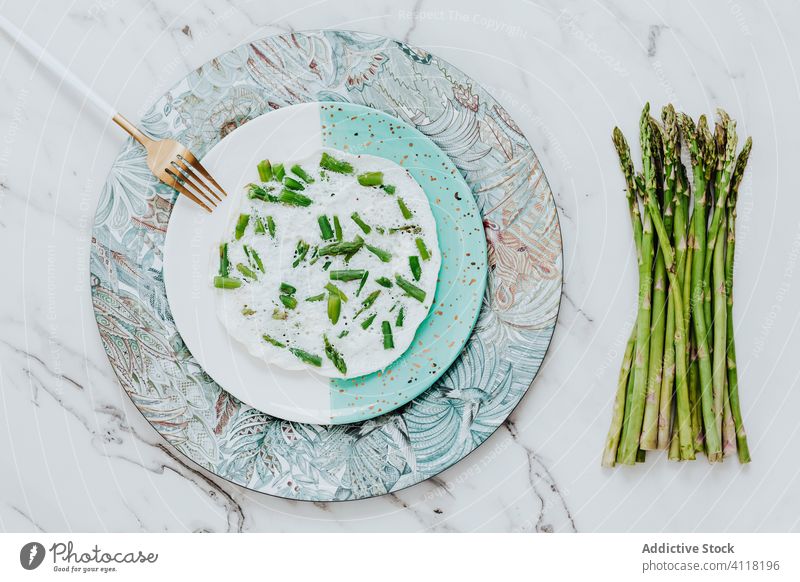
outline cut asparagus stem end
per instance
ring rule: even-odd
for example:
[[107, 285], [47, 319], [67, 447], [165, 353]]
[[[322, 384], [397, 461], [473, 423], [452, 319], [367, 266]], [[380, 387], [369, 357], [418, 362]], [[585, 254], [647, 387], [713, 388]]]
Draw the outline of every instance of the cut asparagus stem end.
[[297, 300], [295, 297], [288, 295], [280, 295], [279, 298], [282, 304], [288, 309], [295, 309], [297, 305]]
[[382, 326], [383, 344], [384, 349], [393, 349], [394, 345], [392, 332], [391, 325], [389, 321], [382, 321], [381, 328]]
[[408, 219], [412, 218], [412, 213], [405, 203], [401, 197], [397, 197], [397, 202], [401, 212], [403, 218]]
[[362, 270], [346, 269], [348, 270], [334, 270], [330, 271], [329, 275], [331, 280], [340, 281], [349, 281], [360, 280], [365, 276], [366, 271]]
[[354, 212], [351, 216], [351, 218], [359, 227], [365, 234], [369, 234], [373, 229], [361, 219], [357, 212]]
[[419, 237], [415, 238], [415, 243], [423, 261], [427, 261], [432, 257], [423, 239]]
[[421, 268], [420, 264], [419, 257], [415, 256], [410, 256], [408, 260], [409, 260], [409, 266], [413, 277], [415, 281], [419, 281], [421, 276]]
[[362, 329], [366, 330], [371, 326], [374, 321], [376, 317], [376, 313], [373, 313], [368, 316], [360, 325]]
[[240, 214], [235, 227], [235, 239], [240, 240], [244, 234], [250, 219], [250, 214]]
[[283, 294], [290, 295], [294, 295], [296, 292], [296, 287], [290, 284], [285, 282], [281, 282], [280, 287], [280, 292]]
[[386, 288], [389, 288], [393, 287], [393, 282], [392, 284], [391, 280], [386, 277], [383, 276], [375, 280], [376, 283]]
[[213, 282], [215, 288], [222, 289], [235, 289], [241, 287], [242, 282], [238, 279], [228, 277], [224, 276], [215, 276]]
[[316, 181], [299, 165], [296, 164], [292, 166], [290, 171], [295, 175], [308, 184], [314, 183]]
[[259, 178], [262, 182], [270, 182], [273, 178], [273, 173], [271, 164], [269, 160], [265, 159], [260, 162], [257, 167]]
[[341, 299], [339, 295], [335, 293], [329, 293], [327, 307], [327, 311], [328, 317], [332, 324], [338, 323], [340, 317], [341, 311]]
[[323, 335], [325, 350], [325, 354], [339, 372], [344, 375], [347, 371], [347, 367], [344, 359], [341, 354], [328, 340], [327, 336]]
[[321, 238], [324, 240], [328, 240], [334, 237], [334, 232], [332, 228], [329, 220], [326, 215], [322, 215], [318, 217], [318, 223], [320, 228], [321, 234]]
[[383, 173], [378, 171], [374, 172], [366, 172], [358, 175], [357, 179], [359, 184], [366, 187], [379, 186], [383, 183]]
[[293, 206], [308, 207], [313, 203], [312, 199], [298, 192], [285, 188], [281, 192], [278, 198], [278, 201], [286, 205]]
[[228, 243], [222, 243], [219, 247], [219, 256], [220, 260], [219, 271], [219, 275], [222, 277], [228, 277], [230, 269], [229, 270], [228, 249]]
[[395, 278], [397, 284], [405, 293], [407, 295], [415, 299], [420, 302], [424, 302], [426, 297], [426, 292], [401, 276], [397, 274]]
[[267, 219], [267, 228], [269, 233], [272, 238], [274, 238], [276, 233], [276, 228], [274, 220], [272, 216], [267, 216], [266, 221]]
[[257, 280], [257, 276], [255, 272], [245, 265], [241, 263], [237, 263], [236, 268], [243, 276], [254, 281]]
[[333, 218], [334, 222], [334, 232], [336, 241], [343, 241], [343, 234], [341, 225], [338, 216], [335, 214]]
[[278, 181], [278, 182], [282, 181], [285, 175], [285, 169], [283, 164], [279, 163], [272, 166], [274, 180]]

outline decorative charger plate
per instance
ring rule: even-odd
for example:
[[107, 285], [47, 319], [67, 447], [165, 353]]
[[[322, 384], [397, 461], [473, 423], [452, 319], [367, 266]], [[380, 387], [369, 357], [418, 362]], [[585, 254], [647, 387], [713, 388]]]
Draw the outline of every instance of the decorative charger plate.
[[[404, 122], [372, 108], [340, 101], [287, 106], [263, 115], [230, 133], [205, 155], [202, 163], [229, 194], [210, 215], [186, 197], [178, 197], [173, 208], [163, 249], [165, 287], [172, 315], [183, 341], [203, 369], [230, 394], [265, 413], [287, 420], [324, 424], [344, 424], [366, 420], [398, 408], [428, 389], [450, 366], [469, 339], [481, 307], [487, 279], [486, 243], [481, 217], [470, 190], [451, 160], [428, 138]], [[218, 269], [218, 246], [240, 210], [241, 186], [253, 180], [257, 163], [263, 158], [286, 161], [308, 157], [324, 147], [387, 159], [403, 167], [421, 187], [431, 207], [438, 235], [438, 247], [425, 268], [437, 269], [438, 279], [432, 307], [405, 352], [384, 370], [348, 379], [327, 378], [304, 370], [285, 370], [252, 355], [228, 333], [216, 313], [220, 291], [211, 285], [209, 271]], [[280, 268], [274, 257], [262, 254], [267, 271]], [[347, 239], [357, 227], [346, 218], [342, 225]], [[323, 303], [301, 305], [299, 309], [327, 308]], [[316, 240], [318, 233], [307, 233], [308, 241]], [[364, 296], [376, 287], [368, 282]], [[276, 230], [292, 229], [286, 222]], [[376, 333], [375, 342], [382, 341], [382, 334]], [[211, 263], [209, 270], [197, 267]], [[355, 283], [345, 287], [350, 294]]]
[[473, 333], [458, 359], [432, 387], [400, 410], [357, 424], [326, 426], [280, 420], [246, 405], [220, 388], [201, 368], [184, 345], [172, 318], [164, 289], [162, 253], [168, 220], [177, 194], [156, 181], [147, 167], [144, 150], [130, 139], [114, 163], [97, 208], [91, 253], [91, 285], [95, 314], [104, 347], [119, 380], [139, 410], [163, 437], [190, 459], [222, 478], [255, 490], [287, 498], [318, 501], [358, 499], [388, 493], [420, 482], [455, 464], [487, 439], [511, 412], [532, 383], [551, 339], [559, 308], [562, 279], [561, 238], [554, 201], [538, 160], [514, 120], [490, 95], [458, 69], [427, 52], [384, 37], [343, 31], [321, 31], [275, 36], [233, 49], [196, 70], [155, 103], [141, 124], [154, 137], [178, 139], [200, 157], [235, 128], [273, 109], [313, 101], [342, 101], [365, 105], [401, 119], [427, 136], [450, 157], [470, 187], [483, 217], [488, 247], [489, 274], [483, 307]]

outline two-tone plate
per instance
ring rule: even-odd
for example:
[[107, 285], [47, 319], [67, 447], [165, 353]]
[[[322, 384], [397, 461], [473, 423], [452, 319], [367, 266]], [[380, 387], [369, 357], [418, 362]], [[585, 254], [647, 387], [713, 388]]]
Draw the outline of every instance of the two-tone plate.
[[[381, 415], [409, 402], [437, 381], [462, 350], [477, 319], [485, 289], [487, 266], [486, 242], [481, 217], [470, 190], [451, 160], [429, 139], [404, 122], [374, 109], [348, 103], [311, 103], [282, 108], [262, 116], [230, 133], [205, 155], [202, 162], [231, 195], [210, 215], [182, 196], [178, 198], [170, 218], [164, 253], [164, 274], [170, 309], [183, 341], [202, 368], [230, 394], [263, 412], [293, 421], [327, 424], [352, 423]], [[389, 159], [405, 168], [423, 188], [436, 220], [441, 258], [441, 266], [433, 305], [408, 350], [385, 370], [351, 379], [330, 379], [305, 370], [293, 371], [270, 365], [255, 357], [229, 335], [216, 315], [217, 290], [210, 285], [207, 266], [237, 211], [241, 185], [255, 178], [255, 166], [262, 157], [277, 160], [304, 158], [324, 147]]]

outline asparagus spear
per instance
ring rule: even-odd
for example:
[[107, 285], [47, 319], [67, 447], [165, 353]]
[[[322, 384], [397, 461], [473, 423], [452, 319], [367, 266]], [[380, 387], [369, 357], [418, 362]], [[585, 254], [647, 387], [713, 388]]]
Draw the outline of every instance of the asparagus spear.
[[403, 306], [401, 307], [396, 318], [395, 325], [397, 327], [403, 327], [404, 321], [404, 315], [405, 315]]
[[341, 297], [337, 294], [332, 292], [328, 294], [327, 312], [330, 322], [335, 325], [338, 321], [340, 317], [341, 309]]
[[358, 317], [362, 313], [373, 305], [380, 294], [382, 290], [375, 290], [367, 296], [363, 302], [361, 307], [354, 315], [354, 319]]
[[358, 297], [359, 296], [367, 281], [369, 276], [369, 271], [364, 270], [362, 276], [360, 280], [359, 286], [356, 292], [356, 296]]
[[274, 180], [281, 182], [285, 176], [285, 169], [283, 163], [279, 163], [272, 166]]
[[374, 313], [370, 315], [360, 324], [362, 329], [366, 330], [370, 327], [376, 317], [376, 313]]
[[391, 195], [395, 193], [396, 189], [395, 185], [385, 184], [380, 187], [384, 190], [384, 191]]
[[415, 299], [420, 302], [424, 302], [426, 297], [426, 292], [412, 283], [405, 279], [399, 275], [395, 275], [396, 284], [405, 292], [405, 294]]
[[267, 334], [263, 334], [262, 339], [275, 346], [281, 348], [285, 348], [286, 344], [278, 340]]
[[429, 251], [425, 244], [424, 240], [418, 236], [415, 240], [415, 243], [418, 249], [421, 259], [425, 261], [429, 260], [431, 256]]
[[219, 259], [220, 257], [219, 275], [222, 277], [227, 277], [229, 274], [228, 243], [222, 243], [219, 247]]
[[298, 192], [285, 188], [281, 192], [278, 198], [278, 201], [284, 204], [294, 206], [306, 207], [311, 205], [313, 201], [308, 197]]
[[250, 268], [245, 265], [241, 263], [237, 263], [236, 268], [243, 276], [254, 281], [257, 280], [257, 275]]
[[295, 294], [297, 289], [292, 285], [288, 283], [282, 281], [279, 288], [281, 293], [288, 295], [293, 295]]
[[319, 248], [319, 254], [324, 256], [343, 255], [352, 255], [364, 246], [364, 242], [363, 239], [358, 238], [353, 241], [343, 241], [332, 243]]
[[266, 217], [267, 223], [267, 228], [270, 235], [273, 239], [275, 237], [276, 231], [275, 223], [272, 216], [268, 216]]
[[409, 260], [409, 264], [410, 270], [415, 281], [419, 281], [421, 274], [421, 268], [420, 264], [419, 257], [415, 256], [410, 256], [408, 260]]
[[681, 127], [689, 145], [692, 160], [695, 202], [693, 220], [693, 259], [691, 271], [691, 311], [697, 345], [697, 353], [700, 376], [700, 387], [706, 448], [709, 461], [714, 462], [721, 460], [721, 445], [716, 414], [714, 407], [711, 364], [708, 341], [708, 328], [703, 307], [704, 269], [706, 242], [706, 222], [707, 188], [714, 162], [714, 141], [708, 129], [705, 116], [701, 116], [696, 129], [692, 120], [684, 114], [680, 114]]
[[305, 185], [299, 181], [286, 175], [283, 180], [283, 184], [286, 189], [297, 192], [305, 189]]
[[250, 184], [247, 186], [248, 190], [248, 199], [257, 199], [266, 202], [278, 202], [278, 197], [271, 193], [274, 189], [271, 187], [267, 187], [256, 184]]
[[618, 381], [618, 387], [614, 402], [611, 425], [609, 429], [604, 450], [601, 464], [605, 467], [613, 467], [616, 463], [618, 449], [624, 418], [624, 414], [627, 388], [630, 374], [634, 348], [636, 339], [636, 327], [634, 327], [625, 349], [622, 364]]
[[307, 302], [315, 302], [322, 301], [325, 297], [326, 293], [320, 293], [320, 294], [312, 296], [307, 297], [305, 300]]
[[279, 299], [284, 306], [288, 309], [295, 309], [297, 305], [297, 299], [291, 295], [279, 294]]
[[336, 241], [343, 241], [343, 234], [341, 225], [338, 216], [334, 215], [333, 219], [334, 221], [334, 232]]
[[386, 288], [390, 288], [394, 285], [393, 284], [389, 278], [383, 276], [376, 279], [375, 282], [382, 286]]
[[412, 219], [412, 213], [405, 203], [401, 197], [397, 197], [397, 202], [401, 212], [402, 216], [406, 219]]
[[262, 218], [257, 216], [255, 219], [254, 233], [261, 235], [266, 234], [266, 227]]
[[363, 245], [372, 253], [376, 256], [383, 262], [389, 262], [392, 256], [390, 252], [375, 246], [367, 244]]
[[738, 198], [738, 191], [750, 153], [752, 145], [752, 139], [748, 138], [738, 157], [730, 187], [730, 192], [728, 201], [726, 259], [725, 268], [727, 295], [726, 335], [727, 339], [728, 393], [735, 428], [738, 457], [741, 464], [749, 463], [751, 459], [741, 412], [738, 389], [738, 379], [732, 310], [733, 310], [733, 273], [734, 269], [736, 205]]

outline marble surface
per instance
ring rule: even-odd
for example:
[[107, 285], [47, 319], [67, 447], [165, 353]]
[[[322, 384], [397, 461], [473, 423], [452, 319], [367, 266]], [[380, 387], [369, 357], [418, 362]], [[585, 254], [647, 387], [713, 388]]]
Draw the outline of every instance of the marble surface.
[[[800, 177], [795, 171], [800, 154], [800, 80], [797, 69], [800, 39], [793, 29], [800, 15], [797, 3], [717, 1], [703, 3], [462, 1], [370, 2], [207, 0], [201, 2], [86, 0], [65, 3], [6, 0], [1, 10], [133, 120], [185, 73], [232, 46], [276, 32], [327, 27], [369, 31], [399, 38], [437, 53], [483, 83], [512, 114], [538, 152], [557, 199], [565, 247], [566, 284], [555, 338], [534, 386], [503, 427], [477, 451], [439, 477], [393, 495], [357, 502], [318, 504], [287, 501], [245, 491], [204, 472], [175, 453], [146, 423], [120, 388], [106, 360], [93, 319], [88, 286], [88, 247], [95, 200], [124, 135], [44, 72], [4, 36], [0, 37], [0, 231], [5, 279], [0, 296], [0, 531], [787, 531], [800, 529], [800, 468], [792, 444], [798, 437], [800, 320]], [[633, 136], [643, 100], [658, 106], [668, 101], [695, 115], [723, 106], [739, 121], [740, 133], [754, 135], [755, 149], [741, 195], [737, 253], [736, 319], [743, 406], [754, 462], [743, 468], [734, 460], [712, 468], [703, 461], [673, 465], [658, 454], [634, 469], [604, 470], [598, 465], [620, 358], [634, 316], [636, 271], [622, 181], [608, 135], [614, 123]]]

